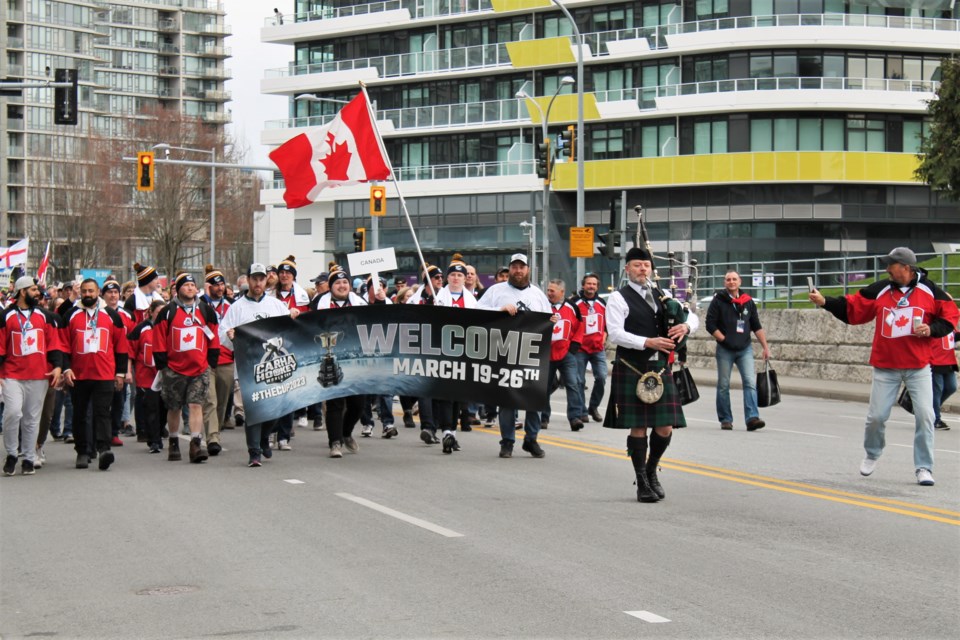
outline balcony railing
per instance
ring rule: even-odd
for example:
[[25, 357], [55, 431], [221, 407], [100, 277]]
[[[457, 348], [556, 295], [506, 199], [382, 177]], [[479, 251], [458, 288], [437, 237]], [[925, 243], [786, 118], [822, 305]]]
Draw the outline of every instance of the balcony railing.
[[204, 122], [225, 124], [231, 122], [231, 114], [226, 112], [203, 112], [201, 117]]
[[406, 8], [411, 11], [411, 18], [418, 19], [445, 16], [462, 15], [492, 10], [491, 0], [431, 0], [415, 3], [403, 0], [387, 0], [380, 2], [373, 2], [336, 8], [332, 7], [311, 11], [297, 13], [290, 17], [284, 17], [283, 21], [275, 14], [264, 19], [264, 26], [280, 26], [285, 21], [287, 24], [320, 20], [326, 20], [398, 10]]
[[8, 48], [17, 49], [23, 49], [23, 42], [24, 42], [22, 37], [16, 37], [8, 36], [6, 40]]
[[[529, 116], [521, 99], [512, 99], [480, 102], [378, 110], [377, 119], [391, 121], [396, 129], [435, 129], [494, 124], [510, 124], [529, 121]], [[332, 113], [327, 115], [293, 118], [265, 122], [265, 129], [279, 129], [323, 126], [335, 117]]]
[[[420, 166], [395, 168], [397, 180], [436, 180], [493, 177], [534, 174], [536, 169], [536, 160], [524, 160], [522, 161], [507, 161]], [[281, 190], [286, 188], [283, 180], [273, 180], [265, 183], [265, 189]]]
[[284, 68], [265, 70], [265, 77], [282, 77], [372, 68], [376, 68], [381, 78], [401, 77], [419, 74], [458, 71], [509, 66], [511, 62], [504, 43], [433, 51], [401, 54], [301, 65], [294, 65]]
[[940, 82], [895, 79], [816, 77], [779, 77], [777, 78], [748, 78], [690, 83], [657, 87], [657, 97], [714, 93], [753, 91], [805, 90], [851, 90], [924, 92], [929, 93], [935, 92]]
[[223, 90], [209, 90], [204, 92], [203, 98], [206, 100], [217, 101], [231, 101], [231, 92]]

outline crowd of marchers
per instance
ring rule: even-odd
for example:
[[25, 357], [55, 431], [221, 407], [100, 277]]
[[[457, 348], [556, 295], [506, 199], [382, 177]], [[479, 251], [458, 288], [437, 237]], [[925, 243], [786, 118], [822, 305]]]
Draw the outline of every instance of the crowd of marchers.
[[[241, 428], [245, 431], [247, 466], [259, 467], [277, 451], [291, 451], [297, 430], [326, 431], [330, 458], [359, 453], [358, 438], [373, 437], [378, 418], [380, 438], [398, 438], [394, 405], [405, 429], [417, 429], [423, 445], [451, 454], [461, 450], [460, 433], [499, 425], [501, 458], [511, 458], [519, 434], [522, 450], [539, 459], [545, 456], [537, 435], [551, 426], [550, 406], [519, 416], [515, 408], [484, 405], [474, 401], [386, 395], [358, 395], [327, 400], [258, 425], [245, 420], [232, 349], [236, 327], [262, 318], [336, 312], [349, 306], [405, 304], [483, 309], [511, 314], [533, 311], [550, 314], [550, 392], [565, 391], [566, 414], [551, 425], [576, 432], [593, 422], [628, 431], [627, 446], [641, 503], [666, 498], [658, 474], [660, 458], [672, 440], [673, 428], [685, 427], [681, 398], [669, 370], [682, 353], [677, 347], [701, 325], [695, 309], [671, 319], [669, 294], [656, 285], [652, 254], [636, 247], [627, 253], [623, 286], [608, 296], [600, 296], [600, 277], [588, 272], [573, 291], [560, 279], [549, 280], [545, 292], [531, 282], [527, 255], [515, 253], [485, 289], [475, 269], [456, 253], [447, 266], [425, 265], [416, 283], [404, 278], [353, 278], [335, 262], [303, 288], [294, 255], [274, 265], [255, 263], [231, 285], [223, 272], [208, 264], [202, 279], [181, 271], [164, 288], [155, 267], [134, 264], [135, 282], [85, 280], [42, 288], [29, 276], [17, 277], [0, 318], [0, 379], [3, 389], [4, 475], [31, 475], [44, 465], [47, 437], [74, 445], [76, 469], [109, 469], [130, 438], [170, 461], [182, 461], [181, 442], [187, 443], [186, 460], [197, 464], [222, 454], [221, 432]], [[915, 471], [918, 484], [933, 485], [933, 430], [946, 429], [939, 408], [957, 388], [955, 344], [957, 305], [920, 268], [912, 251], [898, 247], [885, 258], [889, 278], [843, 298], [826, 298], [813, 289], [809, 300], [846, 323], [877, 322], [871, 361], [875, 371], [860, 474], [872, 475], [884, 446], [883, 430], [901, 383], [913, 398], [916, 420]], [[704, 315], [707, 329], [717, 342], [717, 415], [721, 429], [733, 429], [728, 380], [735, 364], [743, 379], [744, 418], [749, 432], [765, 426], [757, 407], [752, 334], [760, 341], [764, 360], [771, 354], [754, 300], [742, 289], [739, 274], [731, 270]], [[602, 407], [610, 371], [609, 401]]]

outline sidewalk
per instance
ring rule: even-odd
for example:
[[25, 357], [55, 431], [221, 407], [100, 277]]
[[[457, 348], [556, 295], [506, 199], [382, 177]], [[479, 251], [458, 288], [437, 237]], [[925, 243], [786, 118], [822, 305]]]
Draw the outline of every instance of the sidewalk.
[[[869, 403], [871, 384], [830, 380], [824, 381], [777, 375], [782, 394], [823, 398], [828, 399]], [[715, 369], [690, 368], [702, 398], [711, 397], [716, 386], [717, 376]], [[957, 393], [942, 408], [942, 413], [960, 414], [960, 400]], [[739, 374], [735, 367], [731, 376], [731, 388], [738, 389], [742, 388]]]

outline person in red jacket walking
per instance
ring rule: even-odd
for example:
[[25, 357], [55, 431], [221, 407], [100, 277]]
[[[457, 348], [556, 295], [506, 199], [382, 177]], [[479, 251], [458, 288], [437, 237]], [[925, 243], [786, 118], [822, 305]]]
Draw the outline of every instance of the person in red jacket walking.
[[[234, 355], [232, 350], [221, 344], [218, 362], [210, 369], [210, 383], [207, 399], [204, 403], [204, 428], [209, 456], [217, 456], [222, 449], [220, 442], [220, 432], [225, 422], [227, 406], [233, 391], [234, 373]], [[222, 272], [207, 264], [205, 270], [205, 281], [208, 292], [201, 297], [216, 313], [219, 325], [233, 302], [226, 296], [226, 282]]]
[[[603, 418], [598, 409], [603, 398], [608, 370], [605, 349], [606, 327], [606, 304], [598, 295], [600, 280], [596, 274], [588, 273], [581, 280], [581, 291], [568, 299], [579, 311], [583, 320], [584, 333], [580, 350], [575, 354], [578, 367], [578, 380], [581, 407], [587, 410], [581, 420], [585, 425], [590, 418], [601, 423]], [[593, 378], [593, 388], [588, 401], [586, 394], [586, 368], [589, 362]]]
[[918, 484], [925, 486], [935, 485], [932, 473], [934, 457], [934, 420], [931, 363], [933, 342], [955, 332], [960, 315], [957, 306], [948, 295], [927, 278], [925, 270], [918, 267], [915, 253], [907, 247], [897, 247], [881, 260], [889, 276], [889, 280], [881, 280], [847, 296], [826, 298], [816, 289], [808, 297], [816, 306], [824, 308], [841, 321], [853, 325], [875, 322], [875, 329], [870, 360], [874, 372], [864, 438], [865, 457], [860, 466], [860, 474], [867, 477], [874, 472], [885, 445], [885, 426], [901, 384], [905, 384], [913, 403], [915, 420], [914, 455], [915, 474]]
[[[63, 372], [65, 385], [72, 387], [73, 421], [77, 469], [86, 469], [95, 451], [99, 454], [99, 470], [107, 470], [116, 458], [111, 450], [111, 404], [114, 391], [122, 389], [128, 366], [128, 346], [123, 321], [117, 312], [107, 307], [99, 297], [100, 289], [95, 279], [85, 279], [80, 286], [80, 305], [66, 308], [64, 314], [63, 344], [69, 360], [68, 368]], [[87, 416], [92, 406], [92, 427], [93, 443], [87, 440]]]
[[218, 318], [212, 308], [199, 298], [196, 280], [189, 273], [180, 273], [174, 278], [175, 295], [160, 313], [154, 328], [153, 345], [155, 362], [162, 378], [162, 398], [167, 408], [167, 422], [170, 435], [168, 454], [168, 460], [177, 461], [181, 459], [178, 435], [183, 404], [188, 406], [190, 438], [189, 459], [191, 463], [201, 463], [209, 457], [202, 444], [203, 426], [203, 405], [209, 393], [209, 369], [216, 366], [219, 356]]
[[[582, 405], [576, 354], [580, 349], [584, 333], [584, 328], [580, 312], [576, 306], [565, 300], [565, 284], [563, 280], [553, 279], [548, 284], [546, 295], [551, 305], [554, 321], [552, 336], [549, 380], [553, 380], [556, 375], [560, 375], [560, 384], [566, 388], [567, 410], [567, 417], [571, 430], [578, 431], [584, 427], [583, 417], [587, 411]], [[541, 428], [546, 428], [551, 414], [549, 403], [541, 415]]]
[[61, 371], [62, 349], [55, 320], [41, 305], [43, 297], [34, 279], [23, 275], [14, 283], [15, 298], [12, 304], [0, 314], [0, 377], [3, 389], [3, 443], [6, 454], [3, 470], [5, 476], [14, 476], [19, 445], [23, 454], [21, 469], [23, 475], [33, 475], [37, 461], [36, 446], [43, 403], [49, 386], [59, 384]]
[[162, 427], [166, 419], [166, 410], [161, 400], [159, 391], [154, 390], [157, 374], [153, 352], [153, 326], [160, 311], [166, 304], [162, 301], [153, 301], [148, 309], [148, 316], [127, 335], [135, 365], [135, 373], [134, 380], [136, 389], [135, 406], [135, 416], [138, 430], [145, 435], [149, 453], [159, 453], [162, 449]]

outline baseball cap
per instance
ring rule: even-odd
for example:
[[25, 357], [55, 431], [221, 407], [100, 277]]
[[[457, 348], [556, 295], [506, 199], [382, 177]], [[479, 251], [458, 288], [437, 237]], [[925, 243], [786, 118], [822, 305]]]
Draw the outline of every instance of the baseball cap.
[[896, 247], [887, 256], [880, 258], [880, 262], [885, 266], [896, 263], [908, 266], [915, 267], [917, 266], [917, 259], [915, 254], [911, 249], [904, 247]]
[[248, 276], [255, 275], [267, 275], [267, 270], [265, 266], [261, 263], [252, 263], [249, 268], [247, 274]]
[[326, 282], [328, 278], [329, 274], [328, 272], [324, 271], [310, 281], [315, 283]]
[[22, 276], [16, 280], [14, 288], [14, 292], [29, 288], [35, 285], [36, 281], [32, 277], [24, 275], [26, 276]]
[[510, 259], [510, 263], [521, 261], [524, 265], [528, 265], [528, 260], [526, 254], [521, 253], [517, 253], [512, 255]]

